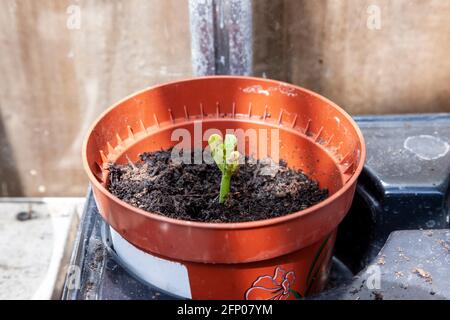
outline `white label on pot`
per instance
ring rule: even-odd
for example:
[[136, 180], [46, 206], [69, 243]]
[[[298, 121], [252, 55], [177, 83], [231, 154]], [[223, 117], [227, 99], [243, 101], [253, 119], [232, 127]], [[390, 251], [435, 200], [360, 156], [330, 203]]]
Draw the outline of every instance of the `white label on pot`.
[[110, 227], [111, 238], [115, 251], [125, 264], [128, 269], [141, 279], [158, 288], [178, 296], [191, 299], [192, 298], [188, 272], [186, 266], [180, 263], [159, 258], [149, 254], [137, 248], [131, 244], [112, 228]]

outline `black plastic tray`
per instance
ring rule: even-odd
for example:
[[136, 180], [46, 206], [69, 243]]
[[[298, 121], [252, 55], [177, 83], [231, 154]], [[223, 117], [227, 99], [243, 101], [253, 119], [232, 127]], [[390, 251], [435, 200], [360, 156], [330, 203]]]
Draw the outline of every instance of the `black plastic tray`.
[[[449, 220], [450, 145], [450, 114], [428, 114], [423, 115], [355, 117], [365, 137], [367, 148], [367, 160], [363, 173], [358, 181], [357, 192], [351, 210], [339, 228], [330, 283], [327, 291], [310, 299], [450, 299], [450, 239]], [[124, 269], [109, 242], [107, 225], [98, 213], [92, 194], [89, 189], [84, 212], [71, 258], [71, 262], [62, 299], [171, 299], [176, 298], [142, 282]], [[380, 281], [375, 280], [379, 273]]]

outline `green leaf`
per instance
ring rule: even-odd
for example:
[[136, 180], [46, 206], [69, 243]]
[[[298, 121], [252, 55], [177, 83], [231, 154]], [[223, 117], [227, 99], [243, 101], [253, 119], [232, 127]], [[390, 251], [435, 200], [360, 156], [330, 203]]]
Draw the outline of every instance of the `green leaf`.
[[294, 295], [295, 299], [299, 300], [304, 298], [303, 297], [298, 291], [292, 289], [288, 290]]
[[317, 252], [316, 253], [312, 263], [310, 266], [307, 276], [306, 281], [306, 283], [308, 286], [311, 279], [311, 276], [318, 259], [319, 259], [320, 256], [331, 235], [332, 234], [328, 235], [324, 241], [320, 246]]
[[237, 144], [237, 139], [235, 135], [230, 134], [226, 134], [225, 137], [224, 141], [225, 149], [226, 153], [229, 154], [232, 152], [236, 150]]
[[311, 290], [314, 283], [320, 270], [320, 268], [324, 261], [323, 257], [318, 265], [320, 266], [315, 270], [315, 271], [311, 278], [311, 279], [306, 290], [305, 291], [305, 296], [309, 295], [310, 291]]
[[224, 140], [222, 140], [221, 136], [217, 134], [212, 134], [208, 139], [208, 143], [211, 150], [211, 154], [215, 162], [222, 173], [222, 177], [220, 193], [220, 198], [219, 202], [222, 203], [224, 202], [230, 190], [230, 180], [233, 173], [238, 170], [239, 164], [240, 153], [236, 151], [237, 145], [237, 137], [231, 134], [226, 134]]
[[223, 144], [219, 144], [212, 152], [212, 155], [214, 160], [222, 172], [225, 172], [226, 167], [225, 160], [224, 162], [225, 155], [224, 151]]
[[210, 147], [211, 151], [215, 150], [219, 144], [220, 145], [222, 142], [222, 137], [219, 135], [217, 134], [213, 134], [209, 137], [208, 142], [208, 143]]

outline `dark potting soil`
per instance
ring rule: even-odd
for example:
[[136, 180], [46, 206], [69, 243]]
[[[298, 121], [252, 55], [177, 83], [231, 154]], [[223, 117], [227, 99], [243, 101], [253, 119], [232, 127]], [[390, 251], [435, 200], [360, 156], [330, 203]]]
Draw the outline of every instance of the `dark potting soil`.
[[318, 183], [310, 179], [300, 171], [288, 168], [286, 162], [281, 160], [274, 173], [270, 168], [270, 161], [246, 161], [232, 177], [231, 182], [231, 189], [225, 204], [220, 204], [218, 200], [221, 176], [221, 172], [215, 164], [191, 164], [179, 163], [171, 160], [171, 149], [148, 153], [140, 155], [141, 161], [124, 165], [111, 164], [109, 168], [109, 191], [122, 200], [136, 207], [172, 218], [192, 221], [211, 222], [239, 222], [260, 220], [282, 216], [307, 208], [327, 198], [328, 190], [319, 188]]

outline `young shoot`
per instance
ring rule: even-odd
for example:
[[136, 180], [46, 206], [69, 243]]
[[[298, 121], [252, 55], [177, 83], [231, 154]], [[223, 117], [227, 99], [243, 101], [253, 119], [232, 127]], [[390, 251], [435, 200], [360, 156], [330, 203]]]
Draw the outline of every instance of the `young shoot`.
[[237, 170], [239, 166], [239, 158], [240, 154], [237, 150], [237, 139], [235, 135], [230, 134], [226, 134], [223, 141], [221, 136], [217, 134], [213, 134], [209, 137], [208, 142], [211, 150], [211, 154], [215, 162], [222, 173], [220, 189], [219, 203], [223, 204], [227, 197], [230, 190], [231, 177]]

